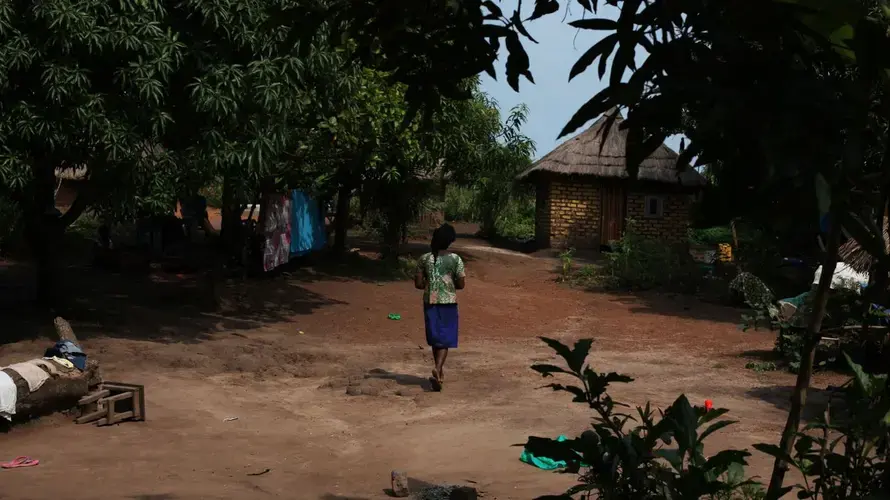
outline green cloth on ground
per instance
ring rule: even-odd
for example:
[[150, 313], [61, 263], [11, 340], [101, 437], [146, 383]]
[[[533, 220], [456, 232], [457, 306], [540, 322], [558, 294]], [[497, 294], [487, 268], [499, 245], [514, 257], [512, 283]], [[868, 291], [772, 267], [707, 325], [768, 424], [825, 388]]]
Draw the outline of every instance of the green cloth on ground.
[[388, 315], [388, 319], [393, 320], [400, 320], [401, 318], [402, 317], [398, 314], [392, 313]]
[[[560, 460], [555, 460], [545, 457], [539, 457], [535, 455], [527, 449], [523, 449], [519, 460], [543, 470], [555, 470], [562, 469], [567, 467], [567, 462]], [[565, 435], [561, 435], [555, 440], [558, 442], [563, 442], [569, 440]], [[586, 468], [586, 464], [581, 463], [581, 466]]]

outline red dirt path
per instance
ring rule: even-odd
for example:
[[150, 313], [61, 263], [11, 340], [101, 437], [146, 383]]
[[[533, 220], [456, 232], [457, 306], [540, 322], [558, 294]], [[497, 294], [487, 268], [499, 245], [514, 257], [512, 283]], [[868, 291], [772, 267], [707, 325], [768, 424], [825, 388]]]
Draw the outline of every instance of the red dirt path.
[[[543, 335], [569, 341], [586, 336], [597, 339], [591, 362], [601, 371], [620, 371], [637, 380], [614, 391], [617, 400], [665, 406], [684, 391], [692, 401], [712, 400], [741, 422], [711, 439], [712, 447], [749, 447], [753, 442], [775, 442], [784, 420], [784, 405], [794, 378], [784, 373], [757, 374], [745, 368], [745, 352], [771, 349], [772, 336], [765, 332], [741, 332], [735, 327], [739, 312], [680, 297], [624, 297], [567, 289], [553, 282], [555, 261], [460, 248], [480, 241], [459, 241], [456, 250], [467, 258], [468, 286], [461, 296], [462, 346], [448, 358], [446, 391], [438, 394], [425, 391], [431, 360], [424, 346], [418, 294], [408, 282], [378, 282], [307, 272], [255, 282], [233, 298], [246, 304], [237, 310], [213, 315], [186, 304], [195, 292], [154, 279], [146, 307], [129, 304], [130, 296], [114, 287], [102, 306], [110, 312], [74, 323], [87, 351], [101, 361], [106, 378], [146, 385], [148, 421], [103, 428], [76, 426], [61, 415], [43, 419], [0, 436], [0, 460], [26, 454], [41, 460], [39, 467], [0, 472], [0, 499], [213, 499], [217, 498], [384, 499], [391, 469], [405, 470], [420, 482], [461, 484], [470, 481], [486, 492], [486, 499], [526, 499], [562, 491], [574, 478], [537, 470], [518, 462], [519, 447], [528, 435], [576, 434], [585, 429], [589, 412], [560, 395], [538, 389], [542, 381], [527, 367], [552, 357], [535, 337]], [[0, 365], [42, 353], [48, 337], [0, 346]], [[768, 460], [757, 455], [752, 472], [766, 477]], [[401, 313], [402, 321], [387, 320], [389, 312]]]

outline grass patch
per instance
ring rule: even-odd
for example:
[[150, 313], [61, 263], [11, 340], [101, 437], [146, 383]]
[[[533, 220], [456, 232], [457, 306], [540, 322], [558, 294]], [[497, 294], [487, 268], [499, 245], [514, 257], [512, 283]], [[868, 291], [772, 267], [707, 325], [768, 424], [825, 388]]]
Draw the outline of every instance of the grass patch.
[[757, 373], [760, 373], [776, 371], [778, 368], [775, 362], [767, 361], [753, 361], [746, 364], [745, 368], [753, 371]]
[[98, 229], [101, 224], [98, 216], [91, 212], [83, 212], [68, 229], [68, 233], [87, 240], [94, 240], [97, 236]]

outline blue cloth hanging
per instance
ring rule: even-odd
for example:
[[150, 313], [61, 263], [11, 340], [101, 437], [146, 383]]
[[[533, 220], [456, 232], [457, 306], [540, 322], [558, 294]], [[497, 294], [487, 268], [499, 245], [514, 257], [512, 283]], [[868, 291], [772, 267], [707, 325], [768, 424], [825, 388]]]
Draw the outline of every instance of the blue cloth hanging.
[[318, 202], [299, 190], [293, 190], [291, 196], [292, 200], [291, 207], [292, 212], [290, 254], [294, 256], [300, 256], [325, 247], [326, 243], [326, 233]]

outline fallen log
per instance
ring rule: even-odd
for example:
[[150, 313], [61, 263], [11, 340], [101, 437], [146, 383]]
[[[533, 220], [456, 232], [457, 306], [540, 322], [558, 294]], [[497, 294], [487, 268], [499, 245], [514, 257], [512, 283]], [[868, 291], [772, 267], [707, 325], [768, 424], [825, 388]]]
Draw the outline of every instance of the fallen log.
[[[99, 364], [95, 359], [88, 359], [86, 369], [81, 371], [76, 368], [68, 368], [60, 364], [53, 362], [56, 369], [54, 373], [41, 366], [50, 376], [36, 391], [31, 392], [25, 379], [13, 370], [6, 368], [4, 372], [11, 377], [17, 388], [16, 413], [13, 417], [13, 421], [23, 421], [76, 407], [79, 399], [89, 393], [91, 389], [99, 385], [102, 380]], [[59, 339], [77, 342], [77, 338], [67, 321], [59, 317], [54, 322]]]

